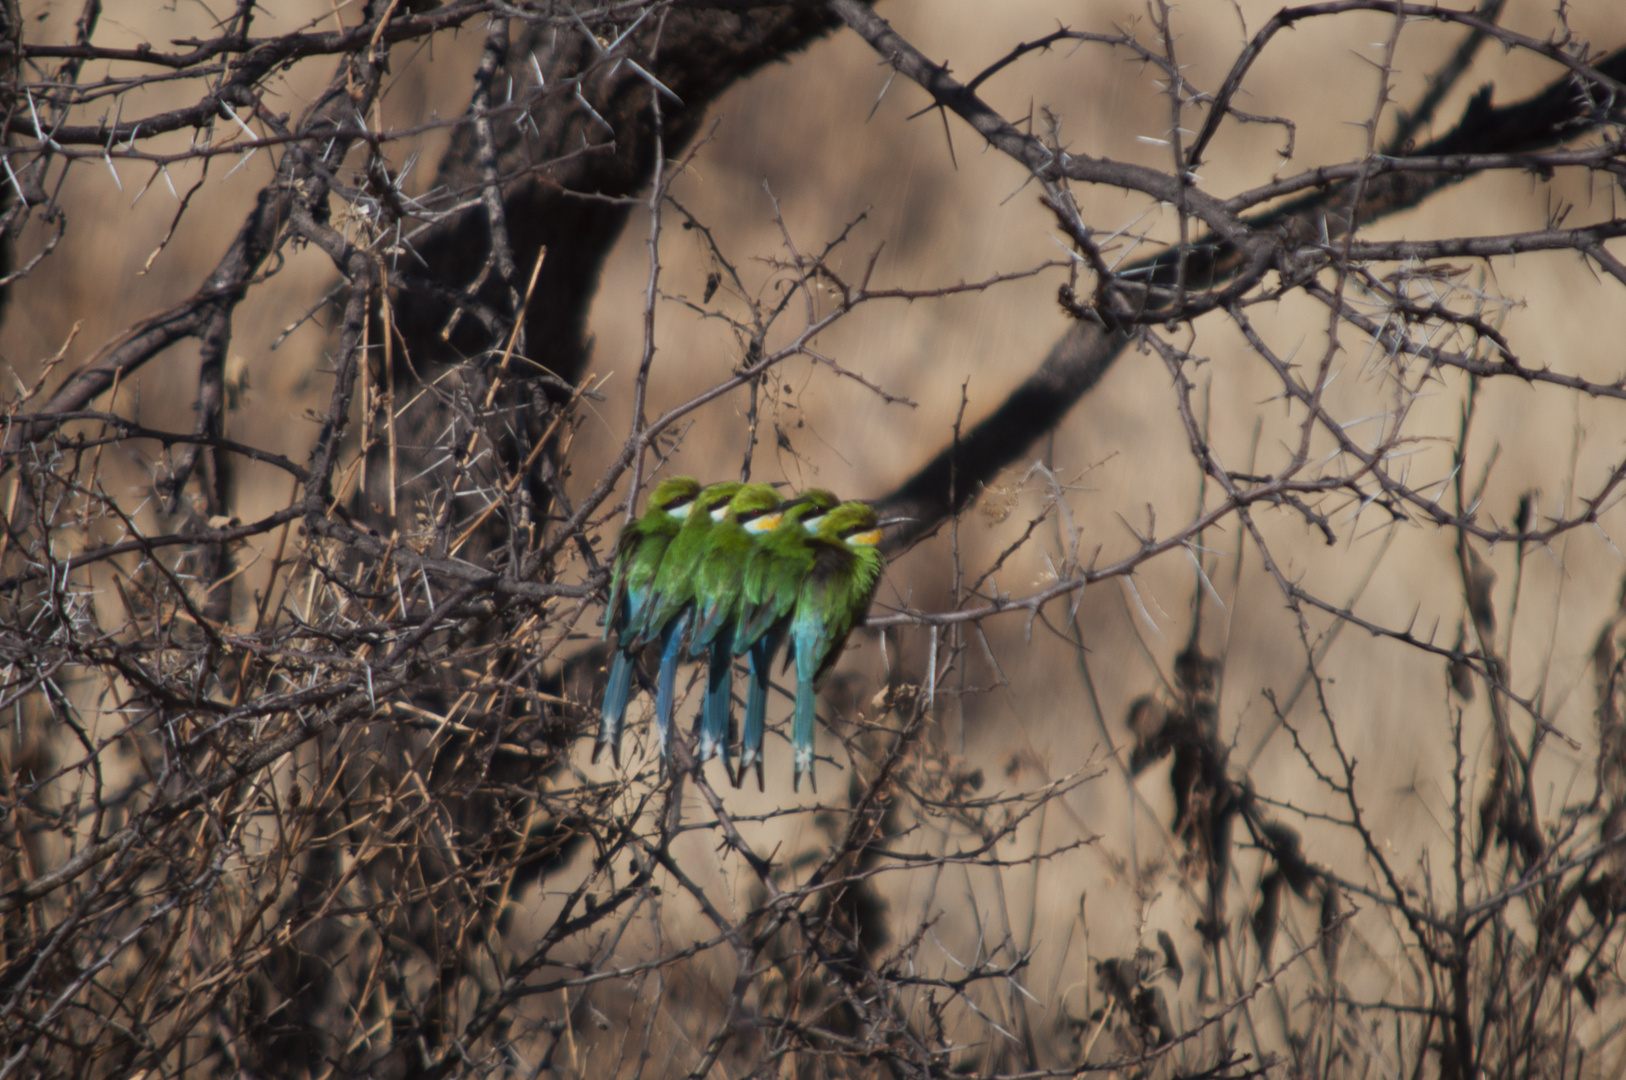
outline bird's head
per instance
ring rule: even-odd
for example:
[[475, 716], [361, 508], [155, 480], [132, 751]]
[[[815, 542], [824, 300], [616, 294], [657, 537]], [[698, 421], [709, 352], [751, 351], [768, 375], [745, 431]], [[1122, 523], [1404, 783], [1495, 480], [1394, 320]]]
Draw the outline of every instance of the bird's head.
[[782, 503], [783, 520], [801, 523], [808, 533], [816, 533], [821, 520], [829, 511], [838, 505], [840, 501], [834, 493], [826, 489], [812, 488], [802, 492], [799, 496]]
[[646, 502], [646, 513], [661, 511], [679, 518], [686, 517], [701, 489], [700, 485], [693, 477], [678, 476], [665, 479], [652, 490]]
[[825, 539], [841, 541], [858, 546], [877, 546], [881, 539], [880, 523], [874, 508], [867, 503], [857, 502], [846, 502], [830, 510], [818, 524], [817, 535]]
[[720, 520], [729, 503], [744, 485], [737, 481], [730, 481], [707, 486], [698, 493], [693, 502], [694, 509], [708, 516], [710, 520]]
[[746, 484], [741, 487], [724, 507], [711, 511], [715, 520], [730, 520], [745, 526], [752, 533], [770, 530], [779, 524], [781, 500], [776, 490], [769, 484]]

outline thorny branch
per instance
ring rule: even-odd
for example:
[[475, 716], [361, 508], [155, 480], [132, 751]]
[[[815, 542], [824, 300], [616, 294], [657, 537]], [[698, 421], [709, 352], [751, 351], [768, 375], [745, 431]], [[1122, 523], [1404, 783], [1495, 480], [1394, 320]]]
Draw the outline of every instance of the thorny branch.
[[[966, 81], [860, 2], [368, 3], [285, 33], [244, 0], [204, 38], [112, 48], [91, 0], [65, 42], [46, 42], [7, 7], [0, 36], [3, 286], [16, 295], [49, 261], [76, 210], [66, 177], [147, 168], [146, 188], [198, 171], [158, 251], [211, 189], [210, 168], [260, 153], [275, 160], [256, 199], [192, 293], [69, 361], [71, 338], [5, 404], [0, 533], [0, 1074], [1363, 1075], [1362, 1057], [1408, 1058], [1407, 1073], [1510, 1076], [1578, 1072], [1582, 1061], [1617, 1060], [1626, 813], [1621, 626], [1616, 610], [1593, 652], [1596, 736], [1581, 737], [1544, 667], [1539, 683], [1516, 662], [1487, 561], [1499, 545], [1518, 553], [1507, 624], [1517, 611], [1527, 551], [1561, 559], [1576, 537], [1617, 529], [1626, 457], [1572, 468], [1562, 496], [1504, 513], [1467, 494], [1478, 395], [1505, 384], [1612, 408], [1626, 383], [1541, 359], [1493, 282], [1511, 257], [1570, 252], [1625, 285], [1626, 266], [1607, 246], [1626, 232], [1609, 199], [1573, 225], [1402, 240], [1371, 238], [1373, 224], [1479, 176], [1622, 178], [1626, 50], [1600, 53], [1571, 33], [1562, 8], [1548, 37], [1502, 27], [1497, 0], [1472, 9], [1348, 0], [1281, 9], [1246, 39], [1216, 90], [1191, 82], [1178, 8], [1154, 2], [1147, 26], [1094, 32], [1066, 26], [994, 51], [999, 56]], [[891, 406], [906, 374], [840, 356], [841, 325], [904, 306], [972, 303], [1037, 284], [1075, 321], [1042, 364], [982, 420], [877, 503], [904, 520], [889, 547], [953, 564], [950, 606], [925, 570], [886, 595], [860, 634], [880, 642], [885, 685], [838, 672], [820, 700], [846, 790], [826, 803], [740, 797], [714, 786], [681, 739], [667, 774], [639, 747], [626, 771], [587, 770], [573, 749], [594, 722], [610, 524], [683, 457], [685, 424], [716, 423], [737, 389], [748, 395], [743, 476], [786, 408], [791, 367]], [[1067, 256], [923, 285], [892, 284], [862, 215], [811, 244], [770, 190], [776, 250], [749, 256], [681, 185], [704, 163], [706, 106], [748, 73], [841, 25], [1007, 160], [1056, 225]], [[1080, 620], [1108, 580], [1156, 628], [1140, 589], [1174, 556], [1196, 568], [1189, 642], [1130, 709], [1126, 750], [1108, 747], [1054, 776], [1027, 728], [978, 759], [965, 733], [992, 710], [977, 701], [1033, 691], [1008, 673], [1016, 640], [1052, 629], [1073, 655], [1106, 733]], [[1223, 151], [1226, 121], [1283, 123], [1239, 111], [1260, 58], [1284, 48], [1292, 26], [1385, 15], [1388, 37], [1357, 159], [1270, 171], [1229, 194], [1193, 171]], [[1342, 627], [1448, 672], [1448, 851], [1392, 849], [1370, 801], [1326, 657]], [[1085, 493], [1050, 460], [1003, 493], [999, 473], [1055, 429], [1121, 354], [1156, 367], [1199, 496], [1190, 514], [1119, 532], [1077, 519]], [[328, 298], [288, 326], [327, 318], [313, 428], [300, 454], [252, 444], [232, 431], [239, 310], [306, 245], [331, 268]], [[1166, 98], [1163, 167], [1072, 152], [1048, 112], [1037, 133], [979, 93], [1018, 78], [1041, 52], [1128, 56], [1158, 78]], [[1267, 792], [1232, 759], [1237, 713], [1204, 606], [1237, 605], [1246, 552], [1288, 613], [1302, 655], [1301, 693], [1245, 690], [1268, 704], [1321, 801]], [[1280, 521], [1301, 524], [1314, 543], [1352, 549], [1367, 519], [1388, 535], [1435, 530], [1452, 538], [1464, 616], [1440, 635], [1367, 609], [1361, 593], [1334, 601], [1281, 538]], [[624, 390], [589, 372], [588, 309], [605, 256], [634, 210], [648, 223], [630, 427], [598, 459], [575, 445], [594, 404]], [[1211, 425], [1208, 351], [1223, 320], [1244, 343], [1284, 414], [1278, 456], [1243, 455]], [[409, 50], [483, 32], [459, 115], [385, 125], [380, 108]], [[1495, 107], [1487, 88], [1444, 135], [1414, 144], [1485, 42], [1542, 60], [1551, 83], [1532, 98]], [[1040, 479], [1040, 509], [970, 573], [958, 528], [946, 560], [930, 534], [981, 497], [986, 508]], [[737, 354], [707, 385], [664, 399], [670, 312], [723, 328]], [[1058, 922], [1045, 897], [1088, 859], [1110, 871], [1135, 931], [1126, 940], [1090, 941], [1089, 896]], [[131, 396], [139, 374], [199, 347], [191, 430], [144, 421]], [[1397, 40], [1425, 25], [1466, 35], [1411, 109], [1395, 116]], [[1103, 755], [1114, 757], [1132, 806], [1128, 840], [1097, 832], [1080, 815]], [[1409, 960], [1374, 1000], [1340, 981], [1352, 931]], [[1562, 751], [1597, 752], [1591, 789], [1556, 803], [1534, 778]], [[696, 234], [709, 273], [704, 297], [671, 286], [673, 218]], [[1326, 325], [1324, 349], [1306, 361], [1284, 345], [1271, 313], [1305, 304]], [[1380, 409], [1359, 417], [1328, 387], [1362, 347]], [[416, 196], [402, 152], [435, 132], [452, 138], [436, 179]], [[273, 112], [288, 71], [330, 65], [297, 117]], [[1483, 777], [1465, 766], [1476, 685], [1491, 715]], [[1461, 429], [1443, 437], [1424, 418], [1424, 398], [1462, 390]], [[1085, 191], [1106, 188], [1137, 204], [1129, 225], [1093, 221]], [[1172, 757], [1165, 822], [1133, 786], [1154, 762]], [[1359, 857], [1317, 861], [1299, 829], [1340, 836]], [[143, 112], [143, 91], [180, 90], [185, 104]], [[1393, 1022], [1382, 1047], [1351, 1007]], [[1285, 961], [1271, 961], [1275, 935], [1296, 935]]]

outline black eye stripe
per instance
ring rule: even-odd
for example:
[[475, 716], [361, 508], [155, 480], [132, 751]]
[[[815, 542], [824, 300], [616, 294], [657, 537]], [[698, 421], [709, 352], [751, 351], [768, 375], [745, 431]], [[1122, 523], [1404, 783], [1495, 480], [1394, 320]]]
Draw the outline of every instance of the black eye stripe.
[[737, 522], [743, 523], [748, 523], [768, 514], [776, 512], [783, 508], [779, 506], [742, 511], [736, 515]]

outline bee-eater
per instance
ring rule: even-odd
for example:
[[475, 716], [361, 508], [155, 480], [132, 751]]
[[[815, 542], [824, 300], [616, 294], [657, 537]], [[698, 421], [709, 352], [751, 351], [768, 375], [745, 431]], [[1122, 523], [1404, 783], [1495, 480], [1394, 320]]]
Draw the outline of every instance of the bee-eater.
[[619, 766], [620, 742], [630, 690], [635, 656], [626, 629], [643, 609], [667, 546], [676, 535], [701, 488], [692, 477], [673, 477], [661, 482], [648, 496], [644, 516], [623, 527], [617, 539], [613, 555], [609, 602], [606, 610], [604, 634], [606, 640], [613, 629], [619, 638], [612, 660], [602, 706], [599, 738], [591, 759], [596, 762], [607, 744], [613, 760]]
[[825, 515], [840, 502], [829, 490], [814, 488], [783, 506], [779, 525], [763, 537], [745, 565], [740, 591], [739, 609], [732, 648], [735, 656], [748, 654], [751, 672], [736, 787], [742, 782], [746, 770], [755, 764], [760, 791], [764, 786], [762, 749], [772, 659], [782, 642], [802, 584], [814, 566], [815, 552], [812, 536]]
[[662, 649], [657, 684], [657, 729], [663, 765], [670, 753], [676, 671], [691, 619], [696, 569], [705, 554], [710, 531], [726, 512], [726, 506], [744, 485], [735, 481], [707, 486], [695, 497], [691, 509], [665, 551], [649, 595], [638, 617], [628, 628], [638, 646], [659, 639]]
[[744, 570], [761, 537], [781, 523], [781, 499], [773, 487], [765, 484], [750, 484], [741, 488], [724, 508], [707, 535], [705, 552], [696, 568], [690, 655], [698, 656], [709, 652], [708, 681], [696, 761], [705, 762], [721, 750], [729, 774], [728, 733], [731, 708], [733, 644]]
[[885, 560], [878, 548], [882, 530], [873, 507], [860, 502], [846, 502], [824, 514], [810, 540], [813, 551], [813, 563], [802, 582], [789, 626], [790, 649], [786, 659], [787, 667], [793, 655], [797, 670], [797, 689], [793, 729], [794, 765], [793, 791], [798, 789], [804, 770], [813, 781], [815, 687], [837, 660], [852, 629], [868, 608], [885, 567]]

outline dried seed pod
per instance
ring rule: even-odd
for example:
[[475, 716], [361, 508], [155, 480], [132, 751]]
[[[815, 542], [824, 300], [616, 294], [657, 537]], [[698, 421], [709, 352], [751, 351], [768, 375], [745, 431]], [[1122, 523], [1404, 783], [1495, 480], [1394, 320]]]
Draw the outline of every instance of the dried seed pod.
[[1273, 871], [1262, 879], [1260, 885], [1261, 901], [1252, 918], [1251, 929], [1260, 949], [1262, 965], [1269, 966], [1273, 942], [1280, 919], [1280, 897], [1283, 878], [1281, 874]]
[[1184, 974], [1178, 951], [1172, 938], [1167, 931], [1159, 929], [1157, 933], [1157, 940], [1163, 955], [1165, 969], [1172, 974], [1177, 987], [1182, 983]]

